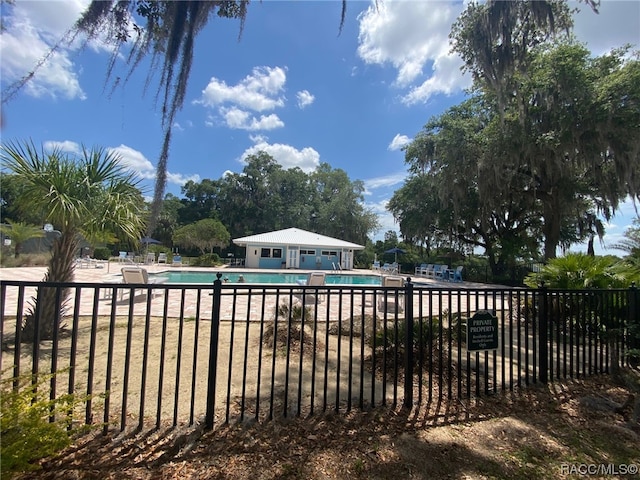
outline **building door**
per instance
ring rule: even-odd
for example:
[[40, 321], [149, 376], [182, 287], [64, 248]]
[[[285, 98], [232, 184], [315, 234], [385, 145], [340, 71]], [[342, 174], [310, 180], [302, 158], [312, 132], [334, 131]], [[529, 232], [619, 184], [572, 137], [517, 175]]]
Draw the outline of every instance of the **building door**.
[[245, 267], [250, 268], [260, 268], [260, 259], [259, 255], [258, 248], [253, 246], [246, 249]]
[[350, 251], [347, 251], [341, 252], [341, 266], [344, 270], [345, 269], [351, 270], [353, 268], [353, 264], [352, 251], [348, 250]]
[[298, 249], [288, 248], [287, 258], [287, 262], [286, 267], [289, 268], [299, 268], [299, 251]]

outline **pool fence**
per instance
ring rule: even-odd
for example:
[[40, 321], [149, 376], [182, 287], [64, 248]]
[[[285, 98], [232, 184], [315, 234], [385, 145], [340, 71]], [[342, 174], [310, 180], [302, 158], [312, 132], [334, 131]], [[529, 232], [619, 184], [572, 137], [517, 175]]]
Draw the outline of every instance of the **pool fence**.
[[[220, 276], [212, 285], [179, 284], [53, 283], [4, 280], [0, 285], [0, 372], [17, 389], [21, 378], [37, 379], [54, 372], [46, 392], [52, 400], [67, 393], [80, 396], [82, 406], [70, 413], [76, 423], [100, 424], [104, 430], [202, 424], [207, 428], [237, 420], [263, 421], [275, 418], [381, 407], [420, 409], [436, 402], [460, 402], [561, 379], [611, 373], [617, 366], [629, 364], [628, 350], [639, 347], [629, 332], [639, 324], [638, 289], [568, 290], [417, 284], [406, 278], [403, 286], [333, 285], [322, 286], [237, 284], [223, 283]], [[55, 290], [55, 313], [49, 318], [33, 306], [47, 288]], [[35, 328], [36, 341], [24, 343], [22, 325], [29, 320]], [[53, 324], [51, 339], [37, 337]]]

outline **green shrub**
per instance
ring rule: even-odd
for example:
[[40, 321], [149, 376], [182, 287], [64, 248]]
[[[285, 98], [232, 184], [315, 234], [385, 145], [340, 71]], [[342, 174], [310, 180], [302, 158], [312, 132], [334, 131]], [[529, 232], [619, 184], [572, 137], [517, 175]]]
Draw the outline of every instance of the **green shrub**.
[[51, 256], [51, 252], [44, 252], [40, 253], [21, 254], [17, 258], [12, 255], [6, 255], [3, 253], [1, 260], [2, 267], [10, 268], [19, 267], [46, 266]]
[[[30, 375], [21, 376], [18, 380], [18, 389], [13, 389], [14, 378], [3, 379], [0, 383], [0, 433], [1, 437], [0, 454], [0, 470], [4, 478], [18, 472], [38, 469], [37, 460], [53, 455], [70, 445], [73, 432], [69, 413], [84, 400], [75, 395], [66, 394], [50, 401], [48, 387], [53, 374], [39, 376], [34, 384]], [[50, 418], [55, 419], [51, 423]]]
[[[429, 345], [434, 339], [438, 337], [439, 325], [439, 321], [437, 317], [430, 318], [426, 316], [421, 323], [418, 318], [414, 320], [413, 325], [412, 345], [415, 354], [421, 352], [426, 353]], [[390, 324], [386, 330], [381, 326], [377, 328], [373, 347], [377, 349], [382, 350], [386, 349], [389, 353], [397, 348], [399, 353], [404, 352], [404, 347], [406, 323], [403, 319], [397, 322], [397, 330]], [[431, 320], [432, 329], [429, 326], [429, 320]]]
[[111, 252], [109, 248], [105, 247], [97, 247], [94, 249], [93, 258], [94, 258], [98, 260], [107, 260], [111, 257]]
[[192, 259], [191, 264], [195, 266], [210, 267], [215, 266], [221, 263], [220, 258], [217, 253], [206, 254]]

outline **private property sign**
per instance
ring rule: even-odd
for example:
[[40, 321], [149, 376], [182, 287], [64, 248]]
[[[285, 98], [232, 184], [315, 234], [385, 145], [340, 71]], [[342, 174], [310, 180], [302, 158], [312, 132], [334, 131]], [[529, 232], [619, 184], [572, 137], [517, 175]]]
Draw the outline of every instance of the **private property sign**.
[[467, 326], [467, 351], [494, 350], [498, 348], [498, 320], [491, 310], [478, 310], [472, 317], [468, 319]]

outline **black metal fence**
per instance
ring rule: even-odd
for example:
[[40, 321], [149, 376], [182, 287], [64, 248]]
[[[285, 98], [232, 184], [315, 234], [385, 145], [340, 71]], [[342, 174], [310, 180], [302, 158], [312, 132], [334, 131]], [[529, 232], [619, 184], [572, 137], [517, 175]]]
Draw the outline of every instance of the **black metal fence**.
[[[629, 325], [638, 324], [638, 289], [569, 291], [538, 289], [439, 287], [407, 281], [404, 287], [255, 285], [217, 282], [212, 285], [47, 284], [38, 282], [4, 281], [0, 286], [0, 337], [2, 348], [0, 369], [4, 379], [57, 372], [49, 384], [50, 399], [67, 393], [85, 396], [82, 411], [70, 412], [76, 422], [124, 428], [154, 423], [191, 424], [204, 421], [207, 427], [234, 419], [270, 419], [277, 416], [309, 415], [321, 410], [347, 411], [382, 405], [420, 408], [434, 401], [467, 399], [561, 378], [607, 373], [627, 361]], [[32, 317], [37, 329], [47, 321], [61, 326], [51, 338], [23, 344], [20, 327], [33, 312], [30, 306], [44, 288], [56, 288], [56, 318], [42, 318], [41, 309]], [[488, 332], [497, 339], [497, 344], [475, 352], [468, 349], [478, 332]], [[476, 323], [481, 313], [489, 320]]]

